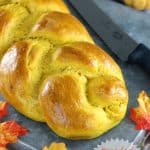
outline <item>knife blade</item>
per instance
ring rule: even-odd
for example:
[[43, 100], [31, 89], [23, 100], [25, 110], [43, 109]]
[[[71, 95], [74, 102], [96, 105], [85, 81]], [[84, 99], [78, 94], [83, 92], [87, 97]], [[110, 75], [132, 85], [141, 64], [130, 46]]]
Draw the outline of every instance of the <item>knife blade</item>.
[[70, 3], [73, 7], [97, 34], [104, 42], [122, 61], [126, 61], [129, 63], [134, 64], [138, 64], [142, 66], [146, 71], [150, 73], [150, 50], [148, 47], [141, 43], [138, 43], [134, 40], [126, 33], [116, 24], [113, 21], [110, 17], [105, 14], [102, 9], [98, 7], [94, 1], [95, 0], [69, 0]]

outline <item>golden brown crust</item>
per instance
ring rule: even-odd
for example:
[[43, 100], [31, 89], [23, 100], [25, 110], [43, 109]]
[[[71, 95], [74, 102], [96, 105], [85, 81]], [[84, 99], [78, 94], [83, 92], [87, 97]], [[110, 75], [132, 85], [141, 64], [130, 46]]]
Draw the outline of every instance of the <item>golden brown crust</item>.
[[[64, 137], [73, 139], [76, 138], [82, 139], [87, 138], [92, 138], [96, 137], [104, 132], [109, 129], [112, 125], [117, 123], [120, 119], [120, 117], [124, 116], [126, 110], [126, 106], [122, 108], [121, 106], [118, 110], [114, 110], [110, 113], [111, 117], [107, 117], [105, 110], [108, 106], [115, 105], [118, 106], [122, 103], [126, 105], [127, 101], [127, 93], [125, 88], [120, 88], [121, 93], [115, 95], [111, 92], [107, 96], [105, 100], [100, 97], [95, 100], [99, 103], [97, 106], [89, 101], [90, 92], [86, 90], [88, 82], [86, 78], [71, 74], [66, 74], [64, 75], [60, 75], [52, 76], [45, 81], [44, 86], [42, 90], [40, 98], [47, 121], [48, 125], [59, 135]], [[106, 81], [105, 86], [114, 89], [114, 83], [108, 86]], [[100, 100], [103, 103], [104, 100], [108, 102], [107, 106], [102, 106]], [[121, 113], [117, 118], [111, 114], [115, 114]], [[113, 96], [113, 99], [111, 101], [109, 96]], [[91, 89], [89, 85], [90, 91], [94, 91], [95, 89]], [[99, 87], [99, 90], [103, 90], [103, 87]], [[123, 99], [117, 99], [121, 97]], [[103, 96], [103, 94], [99, 94]], [[101, 78], [98, 79], [101, 80]]]
[[63, 1], [61, 0], [0, 0], [0, 5], [4, 5], [10, 3], [18, 3], [22, 5], [23, 6], [27, 7], [29, 11], [35, 13], [35, 12], [39, 12], [42, 13], [40, 12], [55, 11], [67, 13], [70, 13], [69, 9], [67, 7]]
[[[117, 64], [106, 53], [96, 46], [92, 44], [84, 42], [74, 42], [76, 43], [67, 44], [62, 47], [58, 47], [53, 54], [52, 59], [52, 63], [51, 67], [60, 70], [64, 70], [61, 73], [55, 70], [58, 73], [52, 75], [46, 79], [41, 89], [40, 99], [46, 119], [48, 124], [57, 134], [66, 138], [77, 139], [92, 138], [96, 137], [115, 125], [116, 125], [125, 114], [127, 105], [128, 95], [122, 76], [122, 74]], [[78, 123], [76, 123], [76, 118], [78, 118]]]
[[[25, 77], [22, 77], [27, 75], [25, 71], [26, 69], [25, 62], [25, 58], [23, 59], [19, 59], [21, 53], [24, 54], [26, 54], [27, 46], [28, 46], [27, 43], [21, 42], [19, 43], [18, 43], [14, 46], [5, 54], [1, 62], [0, 67], [0, 73], [1, 79], [2, 79], [0, 83], [0, 87], [2, 87], [1, 92], [2, 90], [5, 96], [6, 94], [6, 97], [9, 97], [8, 101], [17, 108], [23, 109], [23, 105], [22, 103], [17, 97], [17, 91], [19, 94], [19, 90], [21, 93], [22, 84], [20, 85], [18, 85], [20, 81], [19, 80], [18, 78], [19, 76], [23, 78]], [[16, 87], [19, 86], [19, 89]], [[15, 101], [12, 100], [15, 99]], [[10, 92], [11, 90], [11, 94]]]
[[9, 12], [4, 10], [0, 10], [0, 19], [1, 17], [0, 22], [0, 33], [3, 34], [3, 29], [4, 31], [6, 26], [7, 28], [7, 25], [10, 19], [10, 13]]
[[[0, 85], [2, 93], [6, 96], [8, 100], [10, 104], [11, 104], [19, 111], [31, 118], [38, 121], [44, 121], [44, 117], [40, 107], [38, 99], [37, 100], [38, 94], [38, 87], [37, 83], [41, 76], [41, 73], [39, 69], [38, 71], [38, 66], [40, 63], [42, 57], [41, 52], [46, 54], [50, 47], [50, 45], [47, 41], [37, 40], [39, 41], [33, 40], [27, 40], [25, 41], [20, 41], [13, 45], [4, 55], [0, 65], [0, 79], [1, 77]], [[33, 56], [35, 47], [38, 54], [38, 56]], [[36, 66], [33, 64], [36, 63]]]
[[[64, 45], [63, 47], [58, 47], [55, 52], [53, 56], [54, 65], [58, 66], [63, 66], [63, 65], [67, 67], [68, 66], [74, 67], [74, 66], [79, 69], [80, 67], [80, 70], [83, 70], [82, 73], [88, 76], [91, 74], [95, 76], [96, 75], [110, 75], [118, 77], [121, 80], [123, 80], [121, 71], [117, 64], [113, 61], [113, 59], [100, 48], [92, 44], [85, 42], [75, 42], [73, 43]], [[75, 67], [74, 70], [76, 70]]]
[[[0, 33], [6, 33], [4, 34], [0, 34], [0, 55], [2, 59], [0, 63], [0, 89], [3, 94], [11, 105], [13, 105], [18, 111], [32, 119], [39, 121], [46, 121], [52, 130], [62, 137], [74, 139], [89, 139], [99, 136], [119, 123], [124, 116], [127, 108], [128, 96], [121, 70], [111, 57], [100, 48], [96, 46], [83, 25], [74, 17], [70, 14], [61, 0], [13, 0], [10, 2], [18, 2], [18, 4], [11, 4], [0, 6], [0, 14], [3, 18], [0, 22]], [[7, 51], [6, 50], [9, 45], [12, 45]], [[22, 38], [25, 40], [18, 40]]]
[[93, 105], [102, 107], [106, 107], [110, 105], [112, 105], [118, 103], [126, 103], [127, 97], [127, 92], [124, 85], [123, 86], [122, 81], [115, 77], [110, 75], [109, 76], [105, 75], [107, 76], [100, 76], [100, 77], [89, 80], [88, 87], [88, 96], [89, 100]]
[[67, 7], [62, 0], [10, 0], [10, 1], [15, 3], [16, 2], [17, 2], [27, 7], [28, 7], [28, 9], [32, 12], [34, 12], [38, 10], [40, 12], [53, 11], [57, 11], [62, 12], [69, 13], [69, 11]]
[[51, 40], [55, 43], [59, 43], [63, 42], [64, 43], [68, 42], [81, 41], [85, 41], [93, 43], [93, 41], [86, 30], [84, 26], [73, 16], [72, 15], [59, 12], [49, 12], [51, 13], [46, 13], [42, 15], [38, 21], [31, 30], [30, 37], [40, 37], [47, 38]]
[[11, 44], [16, 40], [20, 39], [21, 38], [25, 35], [27, 29], [26, 29], [22, 26], [20, 31], [19, 29], [23, 22], [29, 15], [29, 14], [26, 8], [16, 4], [7, 4], [9, 5], [4, 5], [0, 7], [0, 18], [1, 16], [0, 23], [0, 60], [2, 56], [6, 49], [8, 49]]
[[10, 1], [11, 0], [0, 0], [0, 5], [8, 4]]

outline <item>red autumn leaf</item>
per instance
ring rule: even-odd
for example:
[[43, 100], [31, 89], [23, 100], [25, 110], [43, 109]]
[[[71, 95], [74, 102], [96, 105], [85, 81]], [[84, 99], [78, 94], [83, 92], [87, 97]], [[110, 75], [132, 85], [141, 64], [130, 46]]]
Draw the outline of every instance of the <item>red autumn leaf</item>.
[[138, 99], [139, 107], [135, 108], [131, 108], [130, 112], [131, 110], [131, 113], [130, 118], [135, 122], [136, 126], [135, 128], [138, 130], [150, 130], [150, 99], [146, 93], [145, 91], [142, 91], [139, 95]]
[[14, 143], [17, 142], [19, 136], [23, 136], [24, 135], [28, 132], [27, 129], [26, 129], [18, 124], [14, 121], [9, 121], [1, 123], [0, 124], [0, 148], [5, 148], [6, 145], [10, 143]]
[[7, 115], [8, 113], [8, 106], [7, 102], [0, 101], [0, 119]]

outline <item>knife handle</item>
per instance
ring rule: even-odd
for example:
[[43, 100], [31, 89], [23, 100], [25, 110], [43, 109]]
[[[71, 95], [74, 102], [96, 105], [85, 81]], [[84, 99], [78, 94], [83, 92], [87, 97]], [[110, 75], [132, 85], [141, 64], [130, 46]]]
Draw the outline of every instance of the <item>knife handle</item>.
[[130, 54], [128, 58], [128, 62], [131, 64], [137, 64], [141, 65], [146, 72], [150, 73], [150, 49], [143, 44], [139, 44], [134, 51]]
[[124, 0], [114, 0], [119, 2], [121, 3], [124, 3]]

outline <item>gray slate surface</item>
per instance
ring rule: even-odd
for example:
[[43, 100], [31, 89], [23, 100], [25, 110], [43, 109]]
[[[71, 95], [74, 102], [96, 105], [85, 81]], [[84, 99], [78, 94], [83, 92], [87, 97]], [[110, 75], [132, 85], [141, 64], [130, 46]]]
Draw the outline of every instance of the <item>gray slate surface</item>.
[[[98, 144], [107, 139], [114, 138], [118, 138], [116, 137], [127, 139], [132, 141], [138, 133], [134, 130], [134, 126], [128, 117], [129, 115], [129, 108], [126, 117], [121, 123], [120, 125], [98, 138], [92, 140], [74, 141], [64, 139], [59, 137], [55, 134], [48, 128], [46, 124], [42, 123], [35, 122], [25, 117], [18, 113], [10, 106], [10, 115], [4, 120], [11, 119], [15, 119], [30, 130], [30, 133], [26, 136], [21, 138], [22, 144], [21, 142], [15, 145], [11, 145], [10, 148], [12, 150], [36, 150], [33, 148], [27, 146], [32, 146], [39, 150], [41, 149], [43, 145], [47, 145], [53, 141], [63, 141], [66, 143], [70, 150], [91, 150]], [[139, 12], [110, 0], [95, 0], [99, 5], [109, 16], [113, 18], [116, 23], [124, 30], [130, 34], [135, 39], [144, 43], [148, 46], [150, 46], [149, 40], [150, 34], [149, 27], [150, 25], [149, 12]], [[108, 53], [114, 57], [114, 58], [122, 68], [127, 85], [129, 92], [129, 103], [128, 108], [132, 107], [137, 105], [136, 100], [137, 95], [141, 90], [145, 90], [150, 93], [150, 80], [149, 82], [150, 77], [141, 69], [137, 66], [133, 66], [120, 62], [111, 52], [105, 45], [105, 44], [101, 42], [99, 37], [87, 26], [88, 29], [92, 35], [97, 44], [104, 48]], [[74, 14], [80, 18], [75, 12]], [[85, 6], [86, 8], [86, 1]]]
[[145, 44], [146, 45], [150, 48], [150, 40], [149, 42], [150, 36], [150, 11], [138, 11], [134, 9], [121, 4], [116, 2], [117, 1], [109, 0], [94, 0], [101, 9], [107, 14], [125, 31], [134, 39], [140, 43], [140, 42]]

